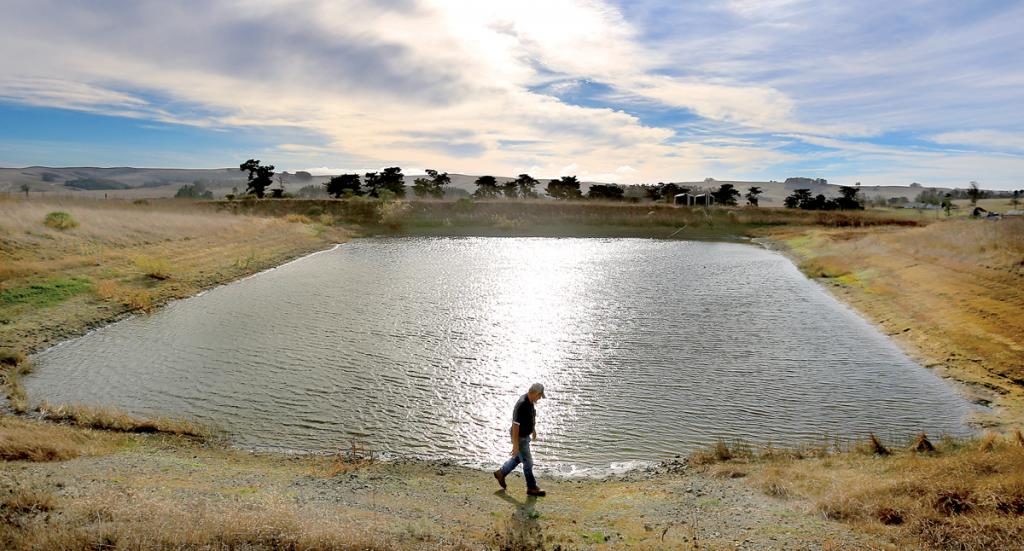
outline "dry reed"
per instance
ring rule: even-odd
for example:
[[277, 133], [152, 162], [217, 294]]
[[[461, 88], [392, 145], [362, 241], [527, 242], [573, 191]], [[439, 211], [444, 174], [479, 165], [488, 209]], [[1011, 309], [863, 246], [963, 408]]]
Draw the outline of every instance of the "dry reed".
[[31, 489], [22, 489], [8, 499], [11, 506], [2, 510], [11, 517], [11, 522], [0, 523], [0, 547], [7, 549], [60, 549], [68, 551], [106, 549], [267, 549], [294, 551], [424, 549], [459, 548], [445, 540], [405, 542], [396, 534], [379, 533], [368, 534], [361, 522], [332, 516], [313, 509], [303, 510], [284, 500], [268, 500], [240, 502], [194, 503], [184, 508], [177, 502], [150, 496], [134, 495], [127, 500], [123, 494], [98, 495], [61, 502]]
[[119, 432], [140, 433], [162, 433], [201, 438], [211, 437], [211, 431], [193, 422], [165, 418], [151, 419], [143, 419], [135, 417], [115, 408], [71, 404], [53, 405], [43, 402], [38, 409], [43, 418], [80, 427]]
[[56, 461], [65, 460], [84, 455], [100, 453], [110, 448], [111, 440], [101, 435], [47, 423], [5, 416], [0, 416], [0, 459], [8, 461]]

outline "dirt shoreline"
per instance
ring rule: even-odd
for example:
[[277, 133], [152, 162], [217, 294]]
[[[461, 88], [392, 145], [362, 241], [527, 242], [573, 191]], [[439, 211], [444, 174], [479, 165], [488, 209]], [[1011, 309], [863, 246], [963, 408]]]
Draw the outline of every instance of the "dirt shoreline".
[[[161, 516], [171, 513], [171, 525], [190, 524], [208, 533], [191, 537], [200, 545], [230, 539], [224, 532], [257, 530], [258, 526], [278, 527], [277, 542], [302, 541], [306, 535], [328, 530], [340, 548], [367, 549], [845, 549], [882, 548], [844, 526], [807, 513], [802, 501], [770, 498], [744, 480], [748, 470], [741, 466], [715, 471], [678, 461], [603, 479], [540, 479], [550, 496], [538, 499], [528, 497], [520, 474], [509, 476], [509, 490], [501, 491], [490, 473], [438, 461], [403, 460], [375, 462], [319, 456], [286, 456], [205, 446], [160, 436], [130, 436], [118, 444], [116, 453], [83, 457], [59, 463], [5, 463], [0, 470], [0, 491], [24, 488], [51, 496], [61, 518], [47, 521], [40, 516], [23, 522], [38, 523], [36, 537], [47, 543], [47, 530], [64, 533], [62, 541], [82, 541], [106, 521], [118, 542], [129, 542], [135, 530], [145, 530], [150, 543], [166, 538], [153, 525], [168, 524]], [[145, 512], [128, 510], [145, 504]]]

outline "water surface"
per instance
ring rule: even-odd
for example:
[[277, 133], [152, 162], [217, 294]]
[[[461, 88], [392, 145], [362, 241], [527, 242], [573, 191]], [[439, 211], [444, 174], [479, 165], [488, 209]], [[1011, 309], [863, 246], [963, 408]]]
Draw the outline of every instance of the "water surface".
[[170, 305], [155, 314], [125, 320], [37, 355], [37, 371], [25, 383], [35, 399], [115, 405], [139, 414], [185, 415], [223, 427], [238, 446], [312, 451], [335, 450], [356, 441], [381, 451], [489, 465], [506, 457], [512, 404], [532, 381], [545, 382], [550, 397], [538, 405], [537, 463], [568, 472], [663, 459], [719, 438], [786, 444], [875, 433], [899, 438], [924, 429], [931, 434], [964, 434], [969, 406], [936, 376], [912, 362], [884, 336], [805, 277], [783, 256], [751, 245], [626, 239], [363, 239]]

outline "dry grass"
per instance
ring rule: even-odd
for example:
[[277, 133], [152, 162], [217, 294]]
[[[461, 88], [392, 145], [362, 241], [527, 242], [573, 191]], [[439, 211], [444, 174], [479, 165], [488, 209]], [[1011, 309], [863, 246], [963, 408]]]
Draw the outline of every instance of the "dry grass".
[[9, 407], [16, 413], [25, 413], [29, 408], [27, 395], [21, 382], [22, 377], [32, 372], [32, 365], [27, 361], [22, 361], [15, 365], [0, 369], [0, 379], [3, 385], [8, 402]]
[[151, 419], [141, 419], [111, 407], [101, 407], [71, 404], [53, 405], [43, 402], [38, 409], [41, 415], [47, 420], [70, 424], [79, 427], [119, 432], [140, 433], [161, 433], [202, 438], [211, 437], [211, 431], [192, 422], [165, 418]]
[[22, 352], [8, 349], [0, 349], [0, 386], [2, 386], [10, 408], [17, 413], [24, 413], [28, 408], [28, 399], [21, 381], [22, 376], [31, 373], [32, 367], [27, 358]]
[[309, 224], [313, 221], [307, 216], [303, 214], [290, 213], [284, 216], [284, 220], [291, 223], [298, 223]]
[[417, 542], [408, 545], [387, 534], [369, 534], [358, 521], [337, 518], [312, 510], [302, 512], [285, 500], [198, 502], [182, 508], [182, 503], [150, 496], [117, 494], [99, 495], [65, 501], [31, 490], [19, 489], [1, 505], [11, 521], [0, 524], [0, 547], [7, 549], [60, 549], [68, 551], [106, 549], [258, 549], [300, 551], [339, 550], [368, 551], [398, 549], [458, 549], [450, 542]]
[[698, 450], [690, 454], [688, 460], [690, 464], [697, 465], [712, 465], [716, 463], [725, 462], [736, 460], [744, 461], [748, 461], [755, 458], [756, 454], [752, 447], [745, 443], [737, 441], [729, 443], [719, 440], [713, 444]]
[[147, 289], [122, 285], [113, 280], [104, 280], [96, 283], [94, 289], [97, 296], [105, 300], [119, 303], [133, 310], [148, 312], [152, 310], [156, 302], [153, 292]]
[[51, 424], [5, 416], [0, 416], [0, 459], [7, 461], [61, 461], [84, 455], [92, 455], [110, 451], [118, 442], [110, 436]]
[[857, 453], [835, 453], [824, 459], [768, 459], [753, 473], [753, 480], [765, 493], [781, 498], [807, 500], [825, 518], [848, 523], [861, 530], [891, 538], [900, 546], [946, 549], [1018, 549], [1024, 538], [1024, 448], [1018, 444], [1014, 435], [1004, 437], [990, 436], [974, 442], [943, 442], [924, 455], [913, 450], [894, 451], [888, 456]]
[[339, 450], [334, 456], [332, 461], [326, 471], [326, 476], [329, 478], [363, 469], [376, 463], [377, 459], [375, 452], [359, 442], [352, 440], [350, 448]]

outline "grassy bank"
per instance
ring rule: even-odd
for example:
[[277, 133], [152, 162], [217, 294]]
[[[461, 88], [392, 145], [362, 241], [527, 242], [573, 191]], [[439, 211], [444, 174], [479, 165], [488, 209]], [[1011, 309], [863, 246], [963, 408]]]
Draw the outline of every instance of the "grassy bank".
[[990, 434], [976, 440], [964, 441], [945, 439], [932, 443], [925, 434], [896, 446], [873, 437], [845, 450], [814, 448], [780, 450], [718, 444], [692, 458], [712, 476], [738, 476], [747, 478], [752, 486], [782, 502], [789, 502], [810, 513], [841, 523], [902, 549], [1016, 550], [1024, 537], [1024, 438], [1019, 431], [1005, 436]]
[[963, 219], [937, 222], [918, 228], [879, 227], [870, 229], [780, 228], [764, 233], [787, 247], [805, 273], [825, 283], [833, 292], [877, 324], [926, 365], [949, 377], [968, 384], [976, 400], [997, 406], [995, 413], [978, 417], [981, 424], [1019, 429], [1024, 423], [1024, 249], [1024, 219], [993, 221]]
[[[349, 234], [333, 224], [289, 222], [283, 219], [248, 216], [226, 216], [187, 202], [172, 201], [138, 204], [116, 201], [74, 201], [52, 202], [0, 199], [0, 347], [11, 353], [26, 353], [82, 332], [95, 325], [135, 311], [147, 311], [171, 299], [189, 296], [199, 291], [275, 265], [346, 239]], [[52, 213], [63, 213], [60, 224], [53, 222]]]

